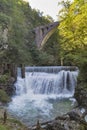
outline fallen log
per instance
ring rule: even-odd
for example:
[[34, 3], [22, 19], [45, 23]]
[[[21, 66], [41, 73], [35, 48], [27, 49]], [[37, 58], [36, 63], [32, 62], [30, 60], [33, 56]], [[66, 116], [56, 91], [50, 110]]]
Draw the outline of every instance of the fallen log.
[[[44, 123], [39, 123], [42, 128], [43, 126], [53, 122], [55, 120], [49, 120], [51, 121], [42, 122]], [[34, 124], [31, 128], [32, 130], [36, 130], [37, 126], [37, 123], [35, 126]]]

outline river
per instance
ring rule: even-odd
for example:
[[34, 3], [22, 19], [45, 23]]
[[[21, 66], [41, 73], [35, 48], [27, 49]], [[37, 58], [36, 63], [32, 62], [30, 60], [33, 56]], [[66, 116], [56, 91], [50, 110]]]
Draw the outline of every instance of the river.
[[55, 66], [51, 67], [26, 67], [25, 72], [25, 78], [21, 78], [20, 68], [18, 68], [18, 73], [17, 82], [15, 83], [16, 91], [16, 95], [12, 97], [12, 101], [10, 102], [8, 106], [8, 110], [14, 117], [19, 119], [20, 120], [28, 126], [31, 125], [36, 124], [37, 120], [40, 120], [40, 122], [44, 122], [45, 121], [54, 119], [56, 116], [61, 115], [71, 110], [73, 106], [73, 100], [71, 100], [74, 94], [76, 83], [77, 83], [78, 69], [74, 70], [72, 69], [71, 71], [70, 67], [64, 67]]

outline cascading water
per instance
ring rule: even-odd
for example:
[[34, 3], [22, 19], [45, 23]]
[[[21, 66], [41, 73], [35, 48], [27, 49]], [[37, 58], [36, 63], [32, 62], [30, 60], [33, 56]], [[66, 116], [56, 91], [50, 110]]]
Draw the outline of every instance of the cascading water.
[[[67, 111], [69, 110], [67, 109], [65, 109], [65, 111], [61, 108], [59, 106], [56, 111], [55, 106], [57, 106], [58, 107], [58, 104], [61, 104], [59, 99], [62, 98], [68, 98], [73, 96], [76, 84], [78, 72], [77, 67], [76, 70], [72, 70], [75, 68], [71, 67], [72, 68], [68, 67], [26, 67], [25, 77], [26, 78], [22, 79], [20, 73], [20, 69], [18, 69], [18, 76], [16, 84], [15, 83], [16, 89], [16, 96], [12, 98], [14, 99], [12, 101], [9, 105], [9, 107], [8, 109], [13, 113], [14, 113], [25, 122], [28, 124], [29, 124], [30, 121], [31, 123], [36, 122], [37, 119], [40, 119], [41, 121], [45, 120], [45, 117], [48, 121], [48, 119], [53, 118], [58, 114], [60, 113], [61, 114]], [[60, 105], [61, 107], [65, 107], [64, 100], [61, 101], [63, 102], [62, 104], [63, 106]], [[57, 110], [59, 109], [59, 108], [63, 111]], [[67, 102], [66, 100], [65, 102]], [[70, 102], [69, 100], [68, 102]], [[29, 122], [27, 122], [28, 120]]]

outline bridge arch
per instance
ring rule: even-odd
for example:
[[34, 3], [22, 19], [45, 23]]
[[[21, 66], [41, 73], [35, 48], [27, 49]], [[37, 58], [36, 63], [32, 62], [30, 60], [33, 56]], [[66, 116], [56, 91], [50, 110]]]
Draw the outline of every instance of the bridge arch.
[[55, 23], [51, 23], [47, 25], [37, 27], [34, 29], [35, 37], [35, 42], [38, 48], [41, 49], [45, 43], [46, 43], [50, 36], [54, 33], [57, 28], [57, 27], [59, 24], [59, 22], [53, 22]]

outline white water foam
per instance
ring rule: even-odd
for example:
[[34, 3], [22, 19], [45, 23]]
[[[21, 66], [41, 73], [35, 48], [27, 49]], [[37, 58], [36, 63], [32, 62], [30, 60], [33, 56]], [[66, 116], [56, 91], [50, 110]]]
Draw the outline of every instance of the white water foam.
[[16, 88], [16, 96], [12, 98], [12, 102], [10, 103], [8, 108], [10, 112], [14, 113], [17, 117], [19, 117], [22, 121], [25, 120], [26, 122], [30, 120], [28, 119], [33, 120], [30, 122], [34, 122], [34, 119], [39, 119], [43, 120], [42, 117], [48, 119], [49, 119], [55, 116], [52, 115], [53, 108], [54, 110], [52, 102], [49, 102], [50, 99], [54, 100], [64, 98], [68, 98], [73, 96], [76, 84], [77, 77], [78, 73], [77, 71], [65, 71], [63, 70], [57, 73], [53, 73], [39, 72], [26, 72], [25, 77], [23, 80], [19, 75], [15, 84]]

